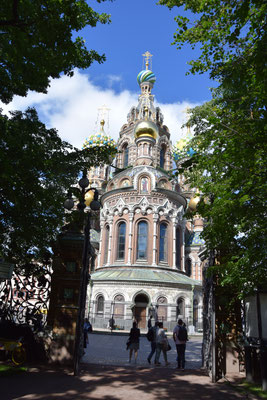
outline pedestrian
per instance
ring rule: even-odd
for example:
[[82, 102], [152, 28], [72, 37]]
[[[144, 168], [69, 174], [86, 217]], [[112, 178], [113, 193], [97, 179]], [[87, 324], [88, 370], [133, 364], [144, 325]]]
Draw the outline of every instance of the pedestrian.
[[147, 339], [150, 341], [151, 345], [151, 351], [149, 355], [148, 356], [147, 360], [149, 364], [151, 364], [151, 360], [156, 350], [156, 339], [158, 327], [158, 322], [155, 322], [155, 325], [149, 329], [149, 330], [147, 333]]
[[150, 328], [152, 328], [152, 315], [150, 315], [147, 326], [149, 331]]
[[129, 354], [129, 364], [131, 361], [133, 352], [134, 350], [135, 363], [136, 363], [139, 347], [140, 331], [141, 330], [137, 328], [137, 322], [133, 321], [133, 326], [130, 331], [129, 338], [129, 343], [130, 341], [129, 347], [128, 347], [130, 351]]
[[84, 348], [86, 348], [88, 343], [89, 343], [88, 336], [88, 332], [92, 332], [92, 327], [87, 317], [86, 319], [85, 317], [83, 330], [84, 336]]
[[155, 365], [160, 365], [159, 359], [160, 357], [161, 351], [163, 352], [163, 356], [165, 361], [165, 366], [169, 365], [167, 358], [168, 341], [167, 336], [163, 328], [163, 322], [158, 322], [158, 328], [156, 336], [156, 350]]
[[109, 326], [111, 330], [111, 333], [114, 328], [115, 322], [115, 321], [113, 317], [113, 314], [112, 316], [109, 320]]
[[184, 370], [185, 368], [185, 358], [186, 342], [188, 341], [188, 337], [187, 330], [183, 323], [182, 319], [179, 319], [177, 324], [174, 329], [173, 334], [173, 338], [176, 345], [177, 353], [177, 368], [180, 369]]

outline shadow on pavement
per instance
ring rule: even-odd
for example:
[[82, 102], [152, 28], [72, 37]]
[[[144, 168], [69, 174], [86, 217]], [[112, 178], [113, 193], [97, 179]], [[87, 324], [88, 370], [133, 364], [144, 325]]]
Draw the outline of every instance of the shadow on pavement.
[[244, 399], [246, 398], [243, 394], [233, 391], [230, 386], [223, 383], [212, 384], [209, 377], [202, 370], [188, 370], [184, 372], [169, 368], [149, 368], [137, 367], [136, 369], [130, 368], [110, 366], [90, 365], [81, 365], [81, 373], [79, 377], [73, 377], [71, 370], [42, 368], [40, 369], [33, 369], [29, 372], [21, 375], [11, 377], [1, 378], [1, 398], [5, 400], [25, 399], [44, 400], [64, 399], [65, 400], [78, 399], [129, 400], [134, 399], [140, 400], [165, 399], [171, 400], [178, 399], [185, 400], [189, 399], [200, 400], [226, 400]]

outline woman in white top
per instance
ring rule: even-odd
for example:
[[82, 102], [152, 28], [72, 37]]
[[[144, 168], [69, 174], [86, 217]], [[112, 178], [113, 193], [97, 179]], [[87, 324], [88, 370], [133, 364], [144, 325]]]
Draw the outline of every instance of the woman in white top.
[[156, 350], [155, 365], [160, 365], [159, 360], [161, 352], [162, 351], [163, 352], [163, 356], [165, 361], [165, 365], [169, 365], [168, 361], [167, 360], [167, 355], [168, 341], [167, 336], [163, 328], [163, 323], [161, 322], [158, 323], [158, 328], [156, 334]]

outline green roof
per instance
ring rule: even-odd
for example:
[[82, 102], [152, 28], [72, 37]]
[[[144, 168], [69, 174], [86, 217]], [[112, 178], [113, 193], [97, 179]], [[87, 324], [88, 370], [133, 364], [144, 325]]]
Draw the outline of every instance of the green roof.
[[190, 278], [187, 276], [177, 271], [156, 270], [149, 267], [141, 268], [134, 268], [136, 267], [126, 268], [121, 267], [119, 268], [109, 268], [107, 267], [93, 273], [91, 277], [92, 281], [140, 281], [145, 282], [181, 284], [188, 285], [192, 285], [201, 286], [201, 282]]

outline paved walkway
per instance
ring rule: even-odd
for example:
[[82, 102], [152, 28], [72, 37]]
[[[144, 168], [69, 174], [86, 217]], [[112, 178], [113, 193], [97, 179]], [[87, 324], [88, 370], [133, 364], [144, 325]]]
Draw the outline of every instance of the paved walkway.
[[137, 364], [127, 364], [128, 356], [125, 344], [128, 337], [120, 335], [109, 335], [93, 334], [89, 336], [90, 344], [82, 363], [79, 377], [74, 377], [71, 369], [50, 367], [40, 367], [30, 368], [29, 372], [7, 377], [1, 377], [0, 382], [0, 398], [4, 400], [95, 400], [99, 399], [106, 400], [202, 400], [237, 400], [254, 399], [252, 396], [248, 397], [244, 394], [236, 391], [229, 385], [224, 382], [212, 384], [210, 378], [200, 368], [201, 338], [192, 338], [189, 342], [187, 348], [187, 369], [183, 371], [175, 369], [176, 364], [174, 347], [171, 341], [173, 349], [168, 353], [171, 364], [167, 367], [162, 366], [158, 367], [148, 365], [146, 360], [150, 345], [146, 338], [141, 338], [140, 350]]
[[209, 377], [199, 370], [187, 370], [183, 372], [166, 368], [133, 368], [87, 364], [82, 366], [80, 376], [75, 378], [70, 370], [48, 369], [32, 369], [27, 373], [11, 377], [1, 378], [0, 383], [1, 387], [0, 392], [2, 400], [62, 400], [95, 400], [99, 399], [106, 400], [199, 400], [236, 400], [255, 399], [232, 389], [230, 385], [223, 383], [212, 384]]
[[[109, 365], [124, 366], [128, 365], [129, 351], [126, 351], [126, 343], [128, 336], [116, 334], [117, 333], [109, 334], [97, 334], [89, 334], [89, 345], [86, 350], [86, 354], [83, 358], [83, 362], [104, 365]], [[187, 344], [186, 355], [186, 369], [198, 369], [202, 367], [201, 359], [202, 337], [192, 337]], [[151, 348], [150, 342], [145, 337], [141, 337], [140, 342], [140, 347], [137, 362], [137, 366], [148, 366], [147, 358]], [[175, 368], [177, 364], [176, 359], [176, 349], [173, 340], [169, 337], [169, 342], [172, 348], [168, 353], [168, 360], [170, 363], [170, 368]], [[161, 354], [161, 362], [163, 357]], [[132, 361], [132, 366], [135, 366]]]

